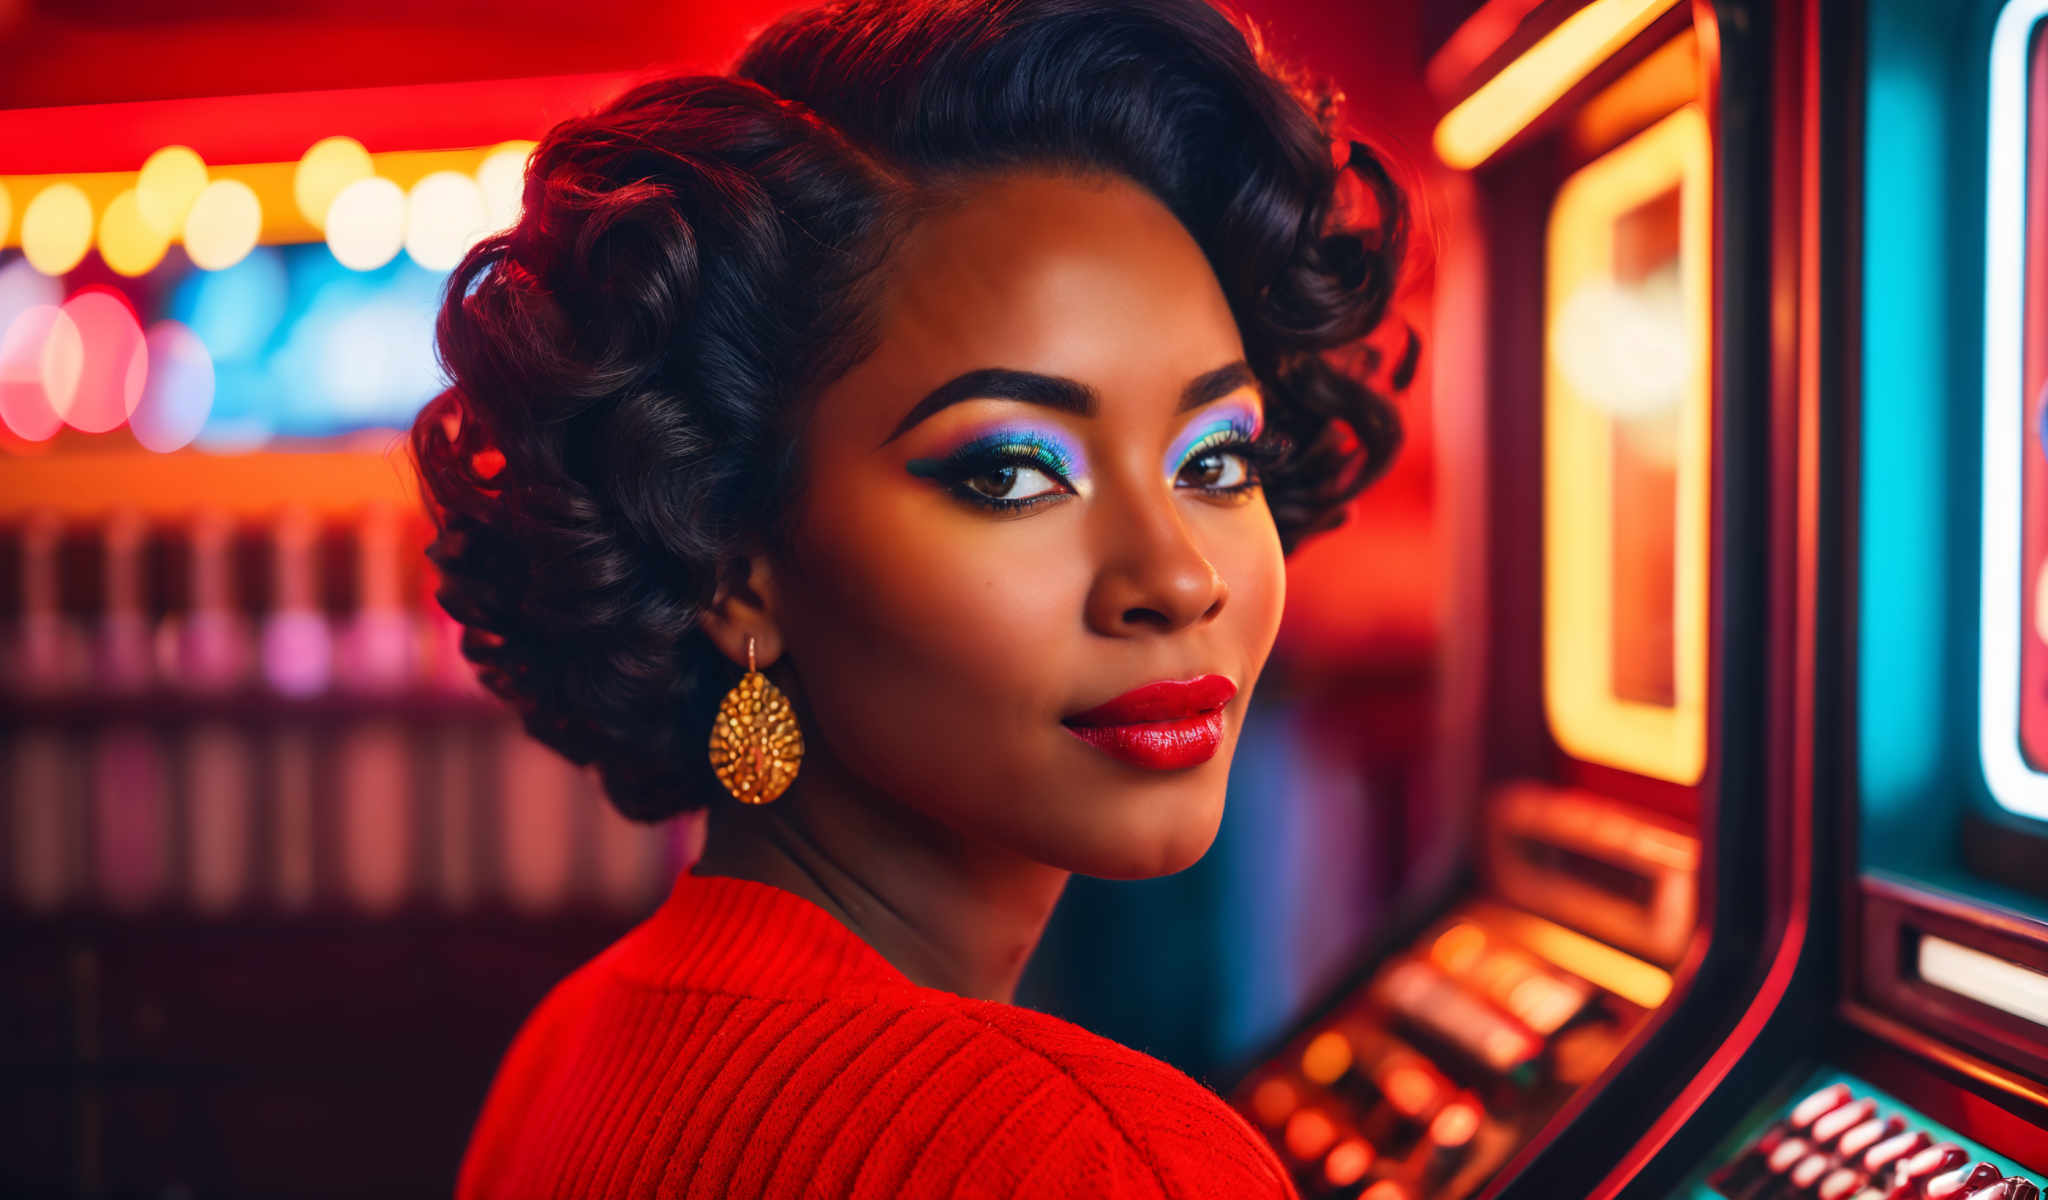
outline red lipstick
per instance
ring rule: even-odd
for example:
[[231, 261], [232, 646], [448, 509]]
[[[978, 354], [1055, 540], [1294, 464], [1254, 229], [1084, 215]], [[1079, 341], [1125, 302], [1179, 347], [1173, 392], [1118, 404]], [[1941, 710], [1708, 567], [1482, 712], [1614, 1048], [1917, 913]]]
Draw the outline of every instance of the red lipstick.
[[1236, 694], [1236, 685], [1223, 675], [1208, 674], [1189, 681], [1159, 681], [1134, 689], [1098, 706], [1065, 718], [1062, 723], [1076, 736], [1120, 759], [1151, 769], [1173, 769], [1200, 764], [1213, 756], [1221, 740], [1222, 707]]

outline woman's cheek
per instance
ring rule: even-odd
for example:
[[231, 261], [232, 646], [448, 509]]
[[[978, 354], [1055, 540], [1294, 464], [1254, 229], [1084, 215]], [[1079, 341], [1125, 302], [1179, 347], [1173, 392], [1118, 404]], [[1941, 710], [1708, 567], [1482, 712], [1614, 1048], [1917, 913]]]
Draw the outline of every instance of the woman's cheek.
[[1248, 643], [1245, 648], [1248, 661], [1255, 669], [1262, 666], [1276, 639], [1284, 610], [1286, 590], [1285, 560], [1276, 528], [1261, 503], [1252, 533], [1241, 543], [1232, 568], [1224, 576], [1231, 587], [1233, 596], [1241, 601], [1240, 621]]
[[932, 642], [942, 668], [954, 677], [946, 691], [985, 716], [1006, 713], [1033, 721], [1053, 715], [1074, 701], [1077, 684], [1068, 666], [1080, 651], [1087, 571], [1072, 528], [1056, 530], [1058, 513], [986, 523], [980, 528], [955, 526], [933, 534], [916, 553], [915, 585], [894, 592], [890, 623]]
[[844, 513], [809, 526], [809, 550], [792, 596], [813, 652], [879, 678], [882, 687], [907, 683], [916, 695], [903, 698], [941, 719], [1006, 709], [1035, 719], [1073, 702], [1074, 681], [1067, 670], [1084, 605], [1085, 569], [1071, 528], [1059, 531], [1056, 513], [1010, 520], [978, 519], [974, 513], [946, 511], [941, 502], [897, 503], [860, 518]]
[[959, 829], [980, 828], [989, 818], [982, 805], [1012, 792], [985, 787], [990, 778], [1016, 781], [1042, 777], [1047, 754], [1061, 747], [1060, 713], [1079, 702], [1090, 683], [1079, 667], [1080, 602], [1059, 567], [1039, 572], [1029, 553], [999, 553], [985, 536], [948, 543], [929, 527], [900, 530], [861, 549], [842, 544], [830, 582], [805, 595], [803, 643], [793, 644], [821, 737], [854, 774]]

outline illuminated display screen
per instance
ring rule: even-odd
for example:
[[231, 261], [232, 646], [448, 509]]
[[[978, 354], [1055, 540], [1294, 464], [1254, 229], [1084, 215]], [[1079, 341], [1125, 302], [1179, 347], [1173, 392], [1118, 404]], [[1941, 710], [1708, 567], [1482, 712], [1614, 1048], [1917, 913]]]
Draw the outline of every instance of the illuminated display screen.
[[1987, 783], [1995, 800], [2012, 811], [2048, 819], [2048, 20], [2048, 0], [2017, 0], [2002, 14], [1991, 46], [1984, 459], [1980, 747]]
[[[423, 268], [402, 256], [370, 272], [348, 269], [321, 243], [256, 247], [237, 263], [220, 270], [200, 270], [177, 247], [143, 277], [95, 283], [108, 295], [105, 326], [93, 324], [90, 295], [72, 279], [44, 276], [18, 251], [0, 253], [0, 402], [18, 437], [47, 438], [52, 421], [21, 420], [31, 409], [15, 391], [38, 380], [44, 341], [59, 310], [74, 314], [80, 343], [114, 339], [123, 328], [144, 342], [149, 369], [138, 402], [88, 428], [112, 429], [126, 423], [148, 449], [171, 450], [189, 443], [214, 452], [272, 447], [277, 439], [321, 439], [365, 429], [401, 429], [441, 385], [431, 337], [446, 272]], [[120, 314], [110, 301], [117, 292], [128, 311]], [[90, 376], [77, 389], [90, 392]]]
[[[531, 140], [454, 149], [371, 152], [347, 135], [315, 139], [293, 159], [207, 163], [187, 144], [158, 146], [133, 170], [0, 175], [0, 453], [30, 456], [71, 449], [51, 443], [65, 429], [155, 451], [334, 450], [353, 442], [381, 450], [443, 384], [434, 346], [435, 318], [450, 272], [478, 239], [517, 220]], [[43, 118], [10, 117], [9, 136], [30, 147], [64, 137]], [[411, 91], [356, 98], [357, 115], [410, 102]], [[136, 120], [172, 127], [174, 112], [143, 103]], [[305, 121], [338, 119], [331, 96], [300, 114]], [[217, 108], [183, 115], [198, 129], [224, 122]], [[294, 147], [299, 139], [271, 130], [260, 143], [270, 148]]]
[[1547, 715], [1558, 744], [1574, 757], [1680, 783], [1695, 783], [1704, 767], [1710, 378], [1710, 158], [1707, 125], [1698, 107], [1686, 106], [1575, 173], [1560, 188], [1548, 230], [1545, 356], [1544, 674]]

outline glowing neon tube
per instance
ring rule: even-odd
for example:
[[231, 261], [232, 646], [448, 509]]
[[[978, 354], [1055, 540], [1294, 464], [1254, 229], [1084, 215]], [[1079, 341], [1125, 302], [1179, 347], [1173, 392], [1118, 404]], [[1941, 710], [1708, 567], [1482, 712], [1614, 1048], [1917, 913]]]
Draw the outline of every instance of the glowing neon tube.
[[2048, 12], [2048, 0], [2014, 0], [2000, 15], [1991, 41], [1988, 166], [1982, 510], [1979, 752], [1987, 786], [1994, 800], [2012, 812], [2048, 820], [2048, 777], [2027, 764], [2019, 744], [2022, 580], [2021, 465], [2031, 441], [2024, 417], [2022, 367], [2025, 291], [2027, 127], [2027, 53], [2034, 28]]
[[1469, 169], [1484, 161], [1567, 92], [1596, 66], [1672, 7], [1677, 0], [1596, 0], [1566, 19], [1449, 112], [1438, 125], [1433, 140], [1439, 156], [1454, 169]]

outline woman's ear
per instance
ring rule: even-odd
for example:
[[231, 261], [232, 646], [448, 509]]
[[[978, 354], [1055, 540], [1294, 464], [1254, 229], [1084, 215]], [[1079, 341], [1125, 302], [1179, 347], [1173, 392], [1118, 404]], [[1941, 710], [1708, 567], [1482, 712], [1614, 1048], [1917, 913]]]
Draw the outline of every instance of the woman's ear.
[[780, 657], [783, 652], [774, 568], [765, 552], [730, 559], [711, 603], [698, 618], [699, 627], [728, 658], [743, 669], [748, 664], [747, 643], [750, 634], [755, 640], [755, 665], [763, 669]]

